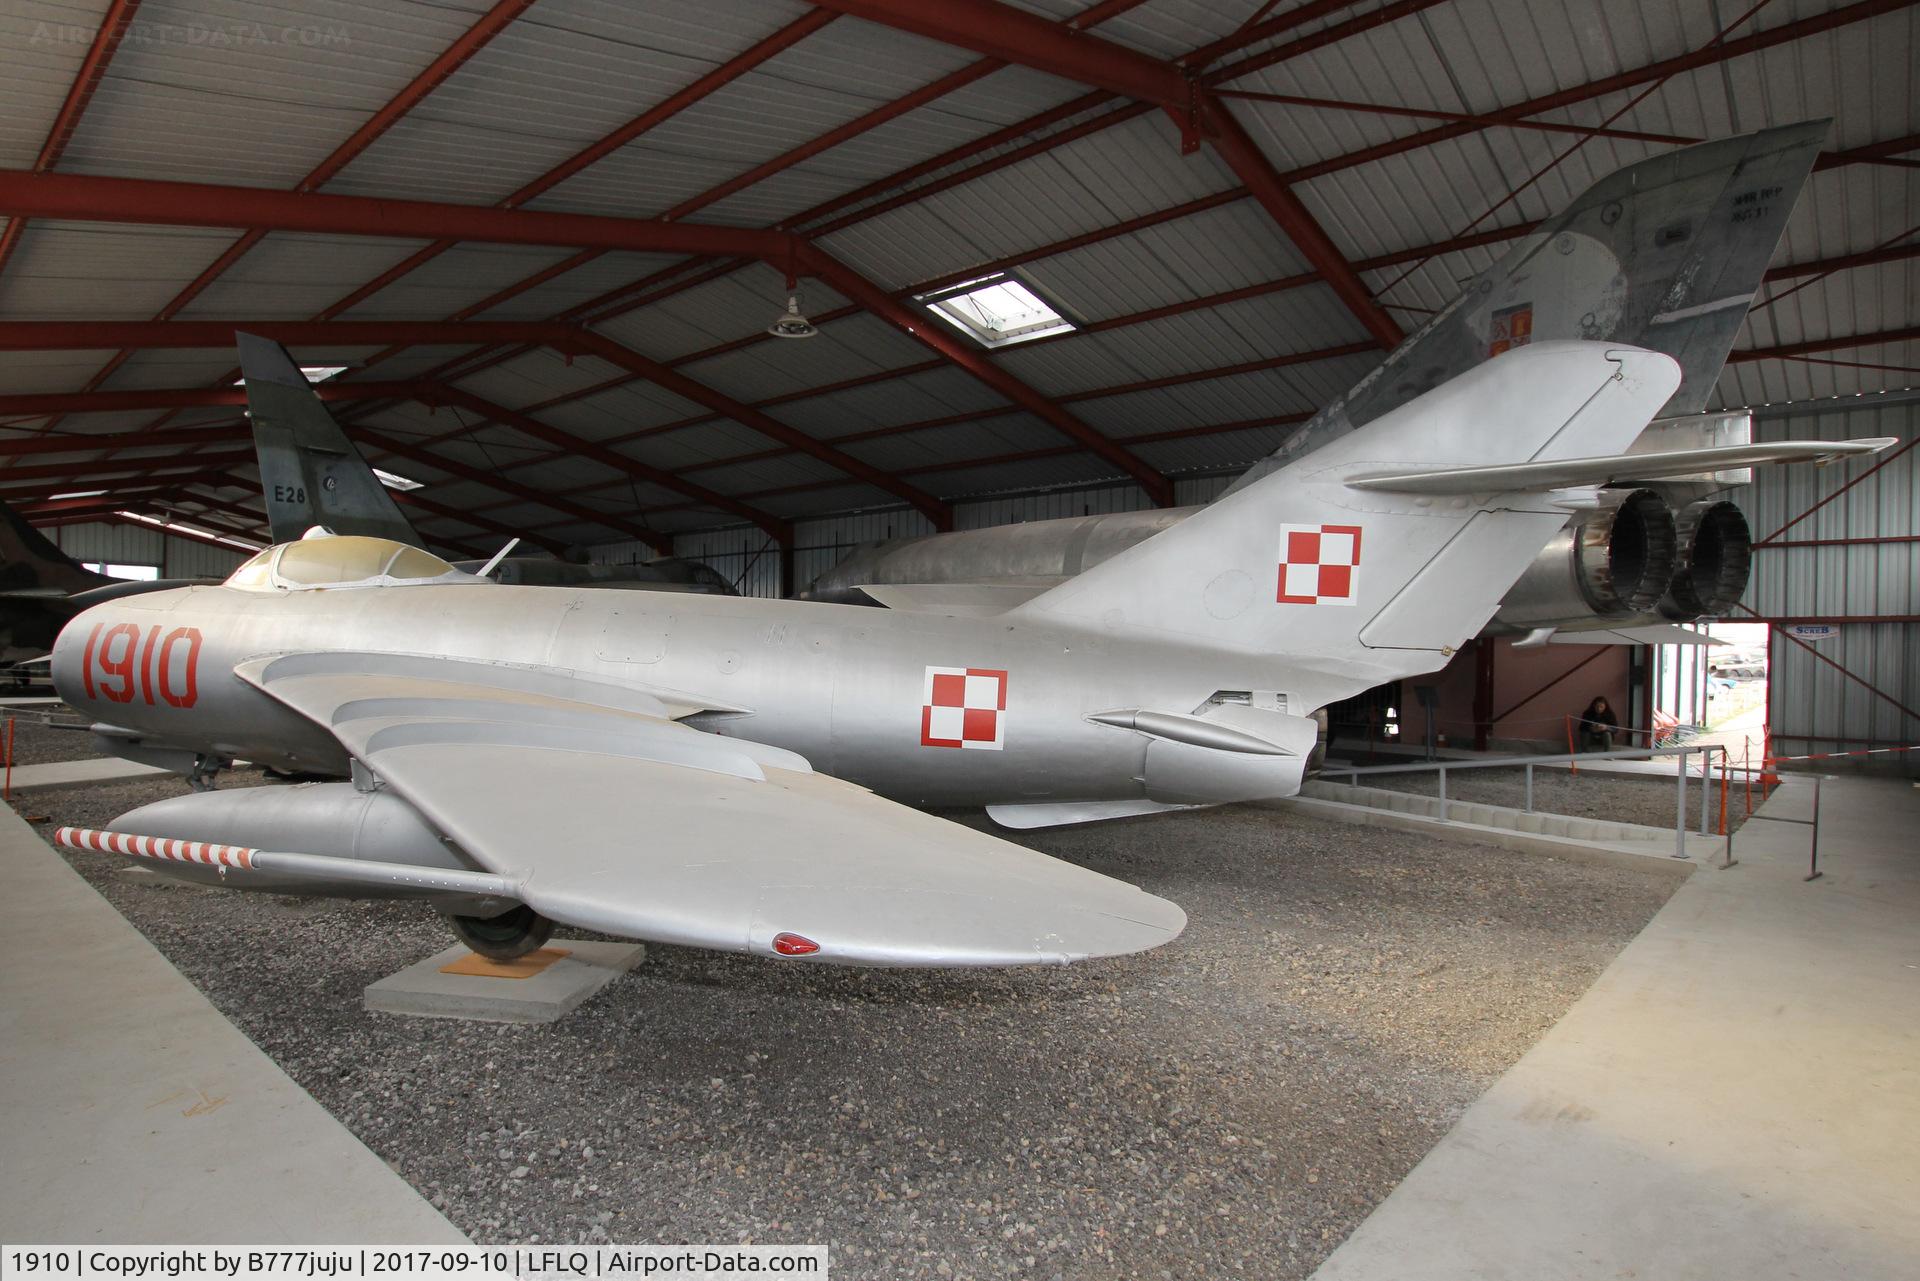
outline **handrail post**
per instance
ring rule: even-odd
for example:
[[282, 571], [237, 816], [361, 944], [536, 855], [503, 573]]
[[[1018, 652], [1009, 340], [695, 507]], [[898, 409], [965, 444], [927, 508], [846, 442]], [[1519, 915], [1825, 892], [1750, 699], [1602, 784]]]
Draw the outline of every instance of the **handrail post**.
[[1676, 754], [1677, 768], [1676, 775], [1677, 785], [1676, 838], [1675, 858], [1686, 858], [1685, 844], [1687, 809], [1687, 790], [1686, 759], [1690, 749], [1683, 746]]
[[1700, 829], [1702, 835], [1709, 835], [1709, 818], [1711, 809], [1710, 796], [1711, 748], [1702, 748], [1700, 755], [1702, 770]]
[[1821, 787], [1824, 776], [1816, 776], [1811, 825], [1812, 829], [1812, 840], [1810, 852], [1810, 872], [1803, 880], [1809, 882], [1820, 878], [1823, 874], [1818, 867], [1820, 803], [1821, 799]]

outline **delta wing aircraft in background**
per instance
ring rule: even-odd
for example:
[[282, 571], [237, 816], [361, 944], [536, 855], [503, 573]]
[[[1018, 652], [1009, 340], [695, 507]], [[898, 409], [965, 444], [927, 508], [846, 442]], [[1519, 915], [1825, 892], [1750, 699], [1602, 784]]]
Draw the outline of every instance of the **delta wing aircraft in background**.
[[[1607, 340], [1664, 352], [1680, 363], [1682, 385], [1632, 451], [1651, 452], [1747, 443], [1752, 421], [1744, 414], [1702, 414], [1830, 123], [1817, 121], [1689, 147], [1634, 164], [1603, 179], [1473, 280], [1445, 309], [1227, 491], [1234, 492], [1494, 357], [1532, 342], [1562, 339]], [[1491, 633], [1527, 636], [1530, 641], [1667, 643], [1696, 636], [1672, 625], [1726, 613], [1744, 594], [1750, 566], [1750, 534], [1743, 514], [1723, 491], [1750, 478], [1739, 468], [1666, 479], [1628, 468], [1545, 546], [1488, 625]], [[1050, 588], [1204, 510], [1191, 507], [1084, 516], [902, 539], [862, 547], [813, 582], [808, 599], [952, 612], [1001, 609]]]
[[[793, 601], [501, 586], [391, 539], [320, 536], [268, 548], [218, 587], [156, 593], [91, 609], [64, 632], [53, 656], [56, 685], [112, 748], [182, 770], [235, 757], [352, 781], [192, 793], [122, 815], [111, 831], [62, 829], [64, 845], [153, 858], [177, 874], [283, 892], [420, 896], [450, 916], [463, 940], [496, 957], [536, 947], [557, 923], [641, 939], [848, 964], [947, 966], [1060, 962], [1152, 948], [1181, 931], [1181, 909], [1134, 887], [907, 807], [983, 804], [1000, 824], [1027, 827], [1295, 794], [1317, 740], [1316, 708], [1387, 680], [1433, 670], [1480, 628], [1575, 503], [1619, 474], [1624, 450], [1680, 382], [1670, 357], [1602, 343], [1537, 343], [1486, 364], [1243, 488], [1185, 522], [1002, 614], [977, 619]], [[1633, 459], [1648, 474], [1858, 452], [1880, 444], [1787, 444]]]
[[[427, 545], [398, 507], [390, 491], [332, 417], [299, 366], [278, 343], [254, 334], [235, 334], [269, 524], [275, 543], [299, 539], [316, 526], [340, 534], [383, 538], [423, 548]], [[701, 562], [669, 557], [634, 565], [582, 564], [536, 556], [501, 556], [492, 561], [487, 576], [501, 583], [536, 586], [574, 586], [736, 595], [725, 576]], [[479, 570], [489, 562], [456, 562], [458, 568]]]

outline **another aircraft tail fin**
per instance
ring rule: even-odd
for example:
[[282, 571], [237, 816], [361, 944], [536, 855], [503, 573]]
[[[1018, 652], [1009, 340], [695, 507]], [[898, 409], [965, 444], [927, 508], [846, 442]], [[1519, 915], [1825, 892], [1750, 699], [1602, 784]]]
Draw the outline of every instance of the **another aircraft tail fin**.
[[105, 576], [89, 571], [67, 555], [9, 506], [0, 502], [0, 592], [36, 592], [54, 596], [86, 590], [113, 581]]
[[[1444, 308], [1374, 369], [1230, 487], [1228, 494], [1509, 350], [1544, 341], [1577, 340], [1631, 345], [1670, 355], [1681, 365], [1682, 384], [1658, 417], [1692, 413], [1704, 409], [1831, 123], [1819, 119], [1687, 147], [1651, 157], [1599, 179], [1560, 213], [1539, 225], [1467, 284]], [[1441, 303], [1446, 293], [1430, 299], [1410, 294], [1404, 301]]]
[[1626, 450], [1679, 384], [1679, 368], [1669, 356], [1606, 343], [1538, 343], [1471, 371], [1423, 396], [1011, 611], [1008, 617], [1074, 623], [1090, 629], [1248, 653], [1286, 662], [1299, 713], [1387, 680], [1434, 669], [1481, 629], [1542, 546], [1564, 525], [1569, 511], [1539, 489], [1443, 496], [1354, 487], [1351, 480], [1441, 467], [1550, 462]]
[[254, 334], [236, 333], [263, 491], [274, 541], [295, 541], [316, 525], [344, 534], [375, 536], [425, 546], [392, 497], [328, 411], [296, 363], [279, 344]]

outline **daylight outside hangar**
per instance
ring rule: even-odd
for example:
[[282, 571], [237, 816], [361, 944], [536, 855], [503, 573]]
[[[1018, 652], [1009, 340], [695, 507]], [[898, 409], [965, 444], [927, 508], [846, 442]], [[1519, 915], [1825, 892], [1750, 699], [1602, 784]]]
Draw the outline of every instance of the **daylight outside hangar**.
[[[1828, 768], [1914, 775], [1920, 742], [1920, 387], [1920, 134], [1915, 5], [1894, 0], [1766, 0], [1744, 5], [1458, 0], [712, 0], [259, 4], [210, 0], [13, 0], [0, 25], [0, 500], [73, 559], [132, 577], [223, 577], [271, 542], [233, 335], [249, 332], [284, 344], [434, 553], [483, 561], [503, 547], [612, 566], [672, 557], [705, 565], [745, 597], [795, 597], [867, 544], [954, 531], [1207, 504], [1445, 310], [1464, 286], [1608, 174], [1692, 144], [1827, 118], [1832, 122], [1724, 368], [1700, 409], [1750, 415], [1754, 442], [1896, 438], [1876, 457], [1820, 469], [1758, 468], [1736, 494], [1751, 534], [1750, 582], [1700, 646], [1649, 632], [1603, 646], [1515, 629], [1469, 643], [1439, 674], [1385, 684], [1330, 710], [1331, 745], [1353, 754], [1570, 750], [1589, 697], [1607, 696], [1627, 733], [1719, 729], [1748, 770]], [[1526, 346], [1532, 311], [1514, 309], [1490, 344]]]

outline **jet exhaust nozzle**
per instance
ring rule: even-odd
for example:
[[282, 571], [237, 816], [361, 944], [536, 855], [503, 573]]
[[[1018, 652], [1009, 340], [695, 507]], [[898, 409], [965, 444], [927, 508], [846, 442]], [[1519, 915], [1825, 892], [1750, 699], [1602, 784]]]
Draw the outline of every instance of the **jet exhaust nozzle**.
[[1675, 519], [1660, 495], [1645, 489], [1607, 494], [1604, 506], [1580, 515], [1546, 545], [1505, 599], [1495, 621], [1505, 630], [1526, 630], [1593, 618], [1621, 618], [1650, 612], [1671, 586], [1675, 572], [1678, 537]]
[[1679, 547], [1675, 568], [1667, 589], [1658, 603], [1658, 613], [1665, 619], [1677, 622], [1725, 615], [1743, 596], [1751, 574], [1752, 542], [1750, 527], [1740, 507], [1728, 500], [1699, 500], [1682, 509], [1674, 516]]

